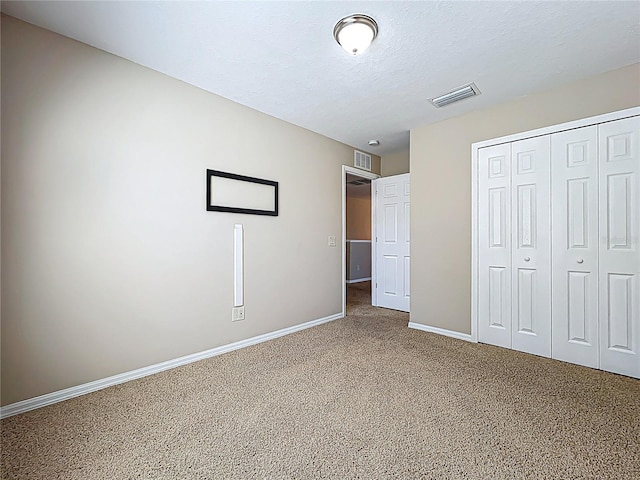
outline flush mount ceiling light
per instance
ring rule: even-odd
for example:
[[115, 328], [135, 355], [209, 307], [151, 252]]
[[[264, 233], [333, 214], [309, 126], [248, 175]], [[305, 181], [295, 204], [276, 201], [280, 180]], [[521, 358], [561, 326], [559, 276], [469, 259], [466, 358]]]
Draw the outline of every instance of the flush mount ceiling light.
[[350, 54], [355, 55], [363, 53], [369, 46], [376, 37], [378, 32], [378, 26], [374, 19], [364, 14], [354, 14], [340, 20], [335, 26], [333, 32], [334, 37], [344, 50]]
[[370, 146], [376, 147], [380, 145], [380, 141], [378, 140], [370, 140], [368, 143], [369, 147]]

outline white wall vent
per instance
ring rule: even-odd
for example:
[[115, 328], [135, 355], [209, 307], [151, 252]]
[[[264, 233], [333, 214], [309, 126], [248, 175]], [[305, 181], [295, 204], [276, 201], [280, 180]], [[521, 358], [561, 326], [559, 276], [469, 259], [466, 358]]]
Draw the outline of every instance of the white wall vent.
[[354, 150], [354, 165], [355, 167], [369, 171], [371, 171], [371, 155], [365, 153], [360, 151]]
[[474, 83], [472, 83], [459, 88], [458, 88], [443, 95], [430, 99], [430, 101], [435, 107], [439, 108], [456, 102], [477, 95], [481, 93]]

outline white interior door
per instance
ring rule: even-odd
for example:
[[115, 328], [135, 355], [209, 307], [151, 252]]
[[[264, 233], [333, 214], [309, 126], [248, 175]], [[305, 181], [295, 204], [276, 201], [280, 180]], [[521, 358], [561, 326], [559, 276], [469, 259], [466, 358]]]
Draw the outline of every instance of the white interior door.
[[403, 174], [374, 180], [373, 185], [375, 193], [376, 233], [376, 256], [375, 285], [377, 301], [377, 306], [409, 312], [410, 302], [410, 174]]
[[552, 188], [553, 208], [552, 219], [553, 247], [552, 354], [553, 358], [599, 369], [598, 324], [598, 141], [597, 126], [588, 126], [551, 135], [552, 161]]
[[600, 239], [599, 258], [600, 368], [610, 371], [640, 378], [640, 228], [640, 117], [633, 117], [599, 125], [599, 231]]
[[478, 337], [480, 342], [511, 348], [511, 201], [510, 170], [511, 144], [503, 144], [479, 149], [478, 157], [478, 243], [479, 253], [478, 276]]
[[512, 246], [511, 262], [512, 278], [512, 349], [547, 357], [551, 357], [551, 291], [550, 184], [550, 135], [513, 142], [511, 146]]

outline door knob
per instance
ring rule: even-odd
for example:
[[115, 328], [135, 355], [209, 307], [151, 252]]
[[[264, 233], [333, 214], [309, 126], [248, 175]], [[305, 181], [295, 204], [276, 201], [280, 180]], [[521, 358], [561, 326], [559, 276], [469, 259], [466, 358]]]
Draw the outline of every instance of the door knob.
[[582, 264], [584, 260], [582, 258], [578, 258], [580, 259], [577, 259], [577, 263], [580, 264]]
[[524, 260], [525, 262], [529, 262], [530, 261], [530, 257], [525, 257]]

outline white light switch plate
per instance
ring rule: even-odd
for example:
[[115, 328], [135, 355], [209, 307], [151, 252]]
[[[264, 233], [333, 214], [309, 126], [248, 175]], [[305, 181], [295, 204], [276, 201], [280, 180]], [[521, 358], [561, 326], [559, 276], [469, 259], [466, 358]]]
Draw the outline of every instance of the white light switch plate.
[[328, 245], [331, 247], [336, 247], [336, 236], [329, 236], [328, 239]]

